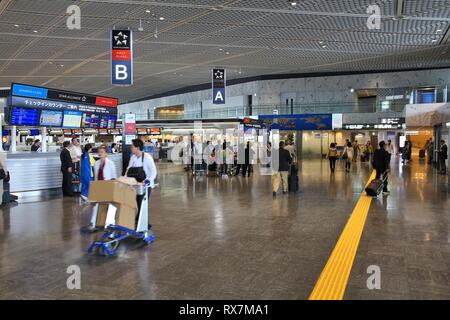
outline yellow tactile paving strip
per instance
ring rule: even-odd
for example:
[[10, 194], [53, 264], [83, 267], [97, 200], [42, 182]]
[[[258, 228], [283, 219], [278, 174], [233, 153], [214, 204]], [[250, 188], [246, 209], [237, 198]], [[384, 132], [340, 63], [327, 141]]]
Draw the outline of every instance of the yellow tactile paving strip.
[[[347, 223], [316, 284], [308, 300], [342, 300], [344, 296], [345, 291], [360, 240], [368, 213], [371, 205], [372, 197], [367, 196], [364, 191], [358, 201]], [[368, 184], [371, 180], [375, 178], [375, 170], [371, 175], [367, 183]]]

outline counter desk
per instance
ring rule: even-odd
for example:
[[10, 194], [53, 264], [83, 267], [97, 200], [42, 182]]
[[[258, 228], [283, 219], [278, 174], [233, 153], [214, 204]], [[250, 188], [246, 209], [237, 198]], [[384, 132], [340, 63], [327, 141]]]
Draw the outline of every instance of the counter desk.
[[[47, 190], [61, 188], [62, 184], [62, 174], [60, 170], [61, 166], [59, 152], [55, 153], [43, 153], [30, 152], [26, 153], [10, 153], [6, 154], [8, 169], [11, 175], [10, 188], [11, 193]], [[118, 176], [122, 174], [122, 154], [114, 154], [107, 157], [114, 162]]]

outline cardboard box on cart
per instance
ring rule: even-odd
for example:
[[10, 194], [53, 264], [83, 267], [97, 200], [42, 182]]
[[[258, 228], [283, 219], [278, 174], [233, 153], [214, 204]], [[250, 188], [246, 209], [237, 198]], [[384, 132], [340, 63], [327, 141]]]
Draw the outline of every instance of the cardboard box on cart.
[[89, 200], [95, 203], [99, 203], [99, 209], [97, 217], [97, 227], [101, 227], [105, 226], [108, 207], [108, 204], [112, 204], [117, 208], [116, 219], [116, 224], [131, 229], [135, 229], [135, 218], [137, 209], [136, 194], [135, 188], [123, 183], [116, 181], [95, 181], [91, 183], [89, 191]]

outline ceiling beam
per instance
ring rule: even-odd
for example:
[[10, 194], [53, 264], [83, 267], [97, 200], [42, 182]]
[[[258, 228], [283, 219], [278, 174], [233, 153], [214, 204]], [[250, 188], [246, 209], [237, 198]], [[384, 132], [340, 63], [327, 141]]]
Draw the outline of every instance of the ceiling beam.
[[405, 16], [406, 14], [406, 8], [405, 3], [406, 5], [406, 0], [395, 0], [394, 7], [395, 5], [395, 14], [396, 18], [401, 18]]

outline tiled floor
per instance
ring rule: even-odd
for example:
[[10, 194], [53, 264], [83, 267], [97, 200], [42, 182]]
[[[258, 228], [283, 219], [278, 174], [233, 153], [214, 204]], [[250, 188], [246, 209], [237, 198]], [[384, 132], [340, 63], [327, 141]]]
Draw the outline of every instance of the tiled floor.
[[[373, 201], [366, 224], [346, 294], [346, 299], [370, 299], [374, 298], [389, 299], [450, 299], [450, 199], [446, 182], [447, 177], [436, 174], [434, 170], [426, 165], [423, 160], [415, 159], [411, 165], [404, 166], [400, 164], [395, 166], [391, 175], [390, 196], [386, 197], [380, 197], [377, 201]], [[381, 282], [381, 290], [368, 290], [366, 283], [369, 276], [366, 269], [371, 265], [376, 265], [380, 268]]]
[[[301, 193], [271, 198], [270, 177], [257, 174], [250, 178], [236, 177], [228, 180], [202, 177], [193, 178], [176, 168], [161, 164], [160, 189], [153, 194], [150, 207], [151, 219], [158, 240], [149, 248], [136, 241], [128, 241], [120, 246], [117, 258], [86, 254], [90, 242], [97, 236], [81, 231], [82, 226], [87, 225], [90, 217], [90, 206], [81, 206], [78, 200], [56, 198], [39, 202], [25, 202], [9, 209], [2, 208], [0, 219], [0, 298], [39, 299], [59, 298], [70, 299], [307, 299], [335, 244], [361, 192], [369, 174], [369, 168], [363, 165], [353, 169], [352, 174], [345, 174], [342, 167], [331, 177], [326, 161], [303, 161], [300, 174]], [[375, 298], [433, 298], [448, 297], [450, 287], [449, 283], [448, 194], [442, 190], [443, 178], [429, 174], [425, 166], [415, 164], [396, 172], [391, 184], [392, 196], [373, 203], [350, 280], [346, 298], [354, 299]], [[382, 290], [370, 291], [365, 286], [367, 264], [379, 264], [382, 274]], [[67, 267], [74, 264], [81, 267], [82, 289], [73, 291], [66, 289]]]

